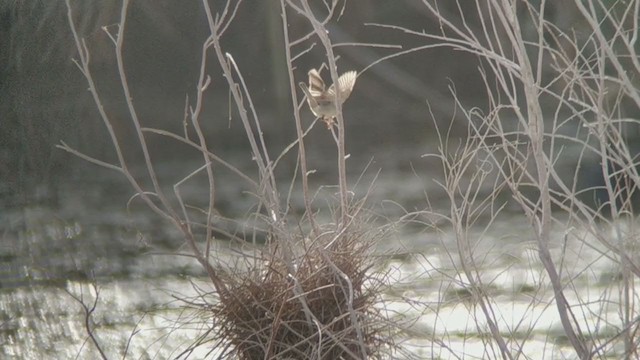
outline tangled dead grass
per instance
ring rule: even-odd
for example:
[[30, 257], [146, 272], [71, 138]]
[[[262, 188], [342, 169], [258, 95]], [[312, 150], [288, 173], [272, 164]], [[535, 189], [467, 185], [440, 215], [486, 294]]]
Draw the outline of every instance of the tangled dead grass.
[[386, 276], [379, 272], [371, 271], [374, 264], [371, 252], [375, 235], [368, 231], [352, 230], [348, 229], [340, 233], [326, 232], [315, 239], [299, 240], [299, 252], [293, 261], [285, 261], [276, 249], [268, 253], [250, 270], [225, 276], [228, 292], [221, 295], [215, 305], [207, 309], [208, 317], [214, 320], [213, 340], [215, 347], [227, 349], [223, 356], [241, 359], [368, 359], [381, 358], [383, 353], [392, 346], [388, 323], [380, 312], [381, 292], [386, 283]]

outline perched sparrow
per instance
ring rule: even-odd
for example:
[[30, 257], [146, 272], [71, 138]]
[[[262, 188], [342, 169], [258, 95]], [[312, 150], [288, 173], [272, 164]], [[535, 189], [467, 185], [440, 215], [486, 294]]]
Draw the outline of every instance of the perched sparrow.
[[356, 71], [350, 71], [343, 74], [338, 78], [337, 87], [335, 83], [325, 90], [325, 84], [317, 70], [313, 69], [308, 72], [309, 80], [309, 84], [308, 88], [303, 82], [299, 84], [306, 96], [310, 108], [313, 113], [324, 121], [329, 129], [334, 123], [337, 112], [335, 101], [335, 96], [336, 88], [338, 89], [339, 99], [342, 104], [348, 98], [354, 86], [357, 75]]

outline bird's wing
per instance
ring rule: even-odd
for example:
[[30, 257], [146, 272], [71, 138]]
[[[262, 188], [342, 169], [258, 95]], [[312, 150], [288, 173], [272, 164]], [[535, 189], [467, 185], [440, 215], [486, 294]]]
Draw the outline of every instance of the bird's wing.
[[324, 82], [316, 69], [312, 69], [308, 72], [309, 82], [309, 91], [312, 96], [321, 96], [325, 90], [325, 86]]
[[[338, 88], [340, 92], [340, 98], [343, 103], [350, 95], [354, 87], [357, 76], [357, 71], [350, 71], [341, 75], [338, 79]], [[327, 91], [329, 96], [334, 96], [335, 92], [335, 83]]]

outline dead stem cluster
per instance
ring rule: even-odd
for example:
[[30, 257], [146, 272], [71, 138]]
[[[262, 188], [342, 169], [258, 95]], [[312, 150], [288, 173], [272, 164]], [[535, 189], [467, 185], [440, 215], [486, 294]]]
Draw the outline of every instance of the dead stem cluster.
[[227, 345], [230, 354], [240, 359], [341, 359], [379, 358], [381, 350], [389, 343], [385, 325], [375, 305], [380, 299], [380, 289], [385, 281], [369, 273], [373, 264], [370, 257], [371, 238], [363, 238], [368, 233], [350, 231], [343, 234], [325, 233], [313, 241], [300, 240], [302, 251], [294, 260], [292, 270], [288, 262], [273, 253], [266, 254], [252, 270], [224, 277], [228, 292], [220, 297], [206, 318], [214, 319], [214, 342]]

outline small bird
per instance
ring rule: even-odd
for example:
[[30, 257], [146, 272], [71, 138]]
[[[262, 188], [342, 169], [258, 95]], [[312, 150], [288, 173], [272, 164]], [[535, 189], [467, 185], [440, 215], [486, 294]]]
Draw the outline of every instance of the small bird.
[[312, 69], [308, 72], [309, 82], [308, 88], [303, 82], [299, 84], [306, 96], [310, 108], [314, 115], [322, 119], [330, 130], [335, 122], [335, 118], [337, 114], [337, 108], [335, 102], [335, 97], [336, 87], [338, 90], [338, 97], [341, 104], [344, 103], [351, 93], [356, 81], [357, 71], [351, 71], [344, 73], [338, 78], [337, 85], [333, 84], [325, 91], [325, 84], [319, 73], [316, 69]]

